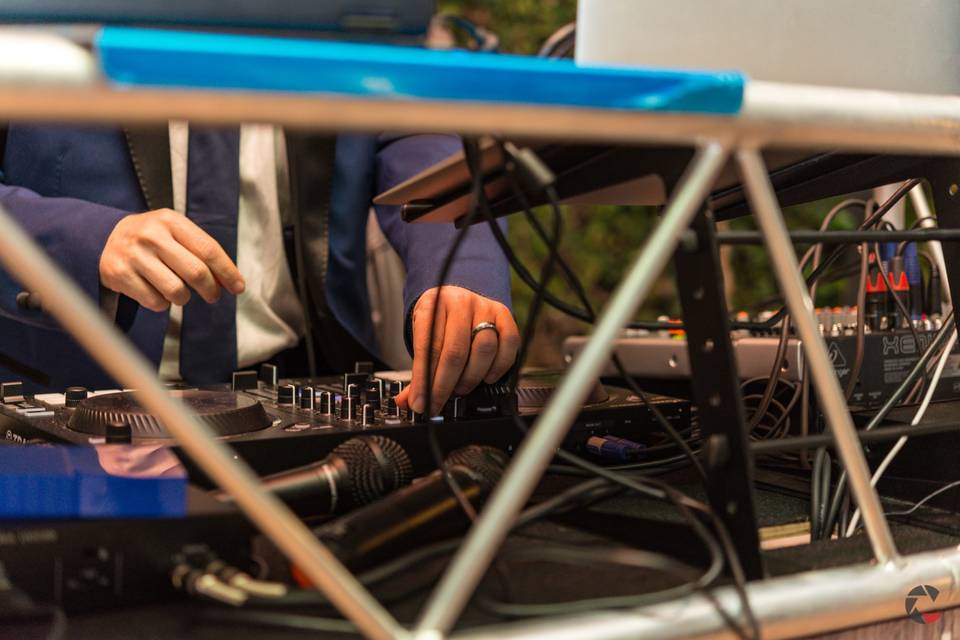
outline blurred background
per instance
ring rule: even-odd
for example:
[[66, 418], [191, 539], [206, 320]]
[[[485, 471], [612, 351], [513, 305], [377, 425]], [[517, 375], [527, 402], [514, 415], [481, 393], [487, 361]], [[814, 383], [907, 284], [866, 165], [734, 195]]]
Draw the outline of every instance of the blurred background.
[[[620, 279], [622, 273], [644, 241], [656, 220], [657, 210], [649, 207], [605, 207], [571, 206], [564, 209], [564, 229], [561, 252], [580, 276], [595, 307], [601, 307]], [[494, 32], [499, 38], [499, 52], [535, 55], [551, 33], [576, 19], [576, 0], [440, 0], [439, 7], [445, 13], [464, 17], [476, 25]], [[723, 250], [728, 298], [731, 312], [746, 310], [752, 315], [767, 308], [779, 306], [775, 284], [764, 249], [756, 247], [728, 247]], [[534, 366], [562, 366], [561, 344], [566, 336], [589, 331], [587, 326], [549, 307], [544, 307], [527, 363]], [[532, 273], [537, 274], [548, 252], [520, 215], [509, 218], [511, 242]], [[655, 319], [661, 315], [678, 316], [679, 310], [673, 274], [667, 271], [658, 281], [646, 303], [638, 314], [637, 319]], [[830, 200], [785, 210], [788, 225], [795, 228], [818, 228], [826, 212], [839, 200]], [[846, 281], [822, 285], [818, 288], [816, 304], [820, 306], [836, 306], [848, 298]], [[533, 293], [514, 276], [513, 290], [515, 314], [523, 327]], [[854, 229], [859, 222], [851, 215], [843, 213], [832, 224], [831, 229]], [[449, 35], [458, 46], [473, 46], [464, 30], [452, 27]], [[738, 230], [756, 229], [751, 219], [745, 218], [721, 224], [726, 228]], [[558, 296], [575, 303], [575, 298], [556, 278], [550, 288]], [[907, 210], [907, 220], [913, 213]]]

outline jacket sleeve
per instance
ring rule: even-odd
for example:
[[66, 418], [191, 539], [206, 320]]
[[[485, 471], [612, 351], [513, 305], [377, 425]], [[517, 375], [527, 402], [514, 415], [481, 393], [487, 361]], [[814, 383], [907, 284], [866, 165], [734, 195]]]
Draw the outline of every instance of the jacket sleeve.
[[[115, 226], [128, 212], [76, 199], [43, 197], [28, 189], [0, 184], [0, 204], [8, 213], [46, 252], [63, 271], [95, 302], [101, 302], [101, 290], [99, 272], [99, 260], [107, 239]], [[0, 314], [26, 324], [46, 328], [59, 328], [59, 324], [49, 315], [40, 310], [22, 308], [17, 302], [17, 294], [26, 289], [6, 271], [0, 269]]]
[[[404, 293], [406, 317], [405, 334], [409, 348], [411, 312], [416, 302], [425, 291], [438, 285], [443, 264], [458, 231], [453, 224], [408, 224], [401, 220], [399, 206], [377, 206], [378, 220], [387, 238], [406, 265], [407, 277]], [[510, 306], [510, 277], [508, 263], [487, 224], [478, 224], [469, 228], [443, 284], [459, 286]], [[382, 138], [377, 157], [377, 192], [381, 193], [455, 153], [461, 149], [461, 139], [454, 136], [429, 135]], [[505, 220], [499, 222], [505, 230]]]

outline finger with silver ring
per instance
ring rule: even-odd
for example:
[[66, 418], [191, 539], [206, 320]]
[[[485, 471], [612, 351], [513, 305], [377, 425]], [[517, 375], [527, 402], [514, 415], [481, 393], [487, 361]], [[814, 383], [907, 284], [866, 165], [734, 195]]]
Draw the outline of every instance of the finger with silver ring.
[[493, 332], [499, 336], [499, 331], [496, 324], [493, 322], [484, 321], [486, 322], [481, 322], [474, 326], [472, 330], [472, 338], [476, 338], [479, 333], [484, 331], [489, 330]]
[[465, 395], [475, 388], [489, 372], [498, 352], [499, 334], [496, 328], [496, 324], [491, 322], [481, 322], [472, 329], [472, 343], [469, 358], [466, 366], [455, 389], [456, 395]]

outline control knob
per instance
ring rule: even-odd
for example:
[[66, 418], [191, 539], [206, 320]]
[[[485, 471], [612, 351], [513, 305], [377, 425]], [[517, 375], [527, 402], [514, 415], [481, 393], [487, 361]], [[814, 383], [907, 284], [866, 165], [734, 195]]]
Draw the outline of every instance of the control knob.
[[82, 401], [87, 399], [88, 395], [88, 391], [85, 387], [79, 386], [66, 388], [65, 395], [65, 406], [69, 408], [73, 408], [79, 405]]

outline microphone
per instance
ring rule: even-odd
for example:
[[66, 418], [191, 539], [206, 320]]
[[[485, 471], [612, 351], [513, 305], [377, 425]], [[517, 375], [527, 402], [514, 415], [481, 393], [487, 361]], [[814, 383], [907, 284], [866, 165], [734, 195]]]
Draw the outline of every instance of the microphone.
[[[376, 435], [355, 437], [340, 444], [324, 459], [316, 463], [267, 476], [262, 480], [263, 486], [284, 501], [295, 504], [299, 511], [313, 515], [340, 513], [367, 504], [406, 485], [411, 481], [413, 470], [410, 458], [399, 444], [386, 437]], [[232, 503], [232, 498], [221, 492], [220, 499]]]
[[[438, 470], [426, 477], [378, 501], [315, 529], [314, 533], [350, 570], [362, 569], [426, 543], [452, 538], [466, 530], [471, 523], [445, 481], [442, 471]], [[506, 455], [498, 449], [486, 446], [472, 445], [452, 452], [446, 459], [446, 466], [465, 496], [475, 508], [480, 508], [502, 475], [508, 460]]]

